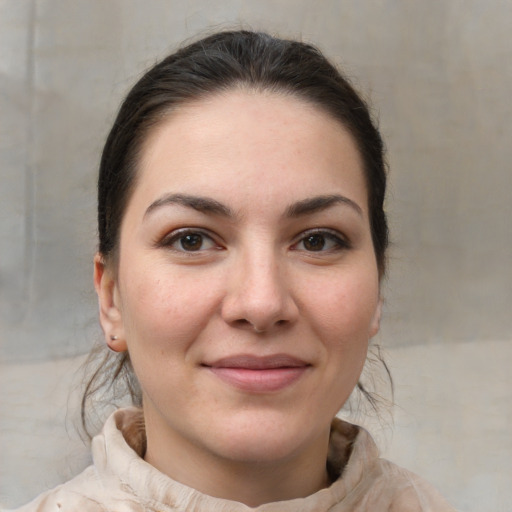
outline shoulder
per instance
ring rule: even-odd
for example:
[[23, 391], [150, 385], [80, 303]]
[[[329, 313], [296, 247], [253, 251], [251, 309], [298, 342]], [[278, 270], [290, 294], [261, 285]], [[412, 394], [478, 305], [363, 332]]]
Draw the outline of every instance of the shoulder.
[[[92, 512], [119, 510], [134, 512], [141, 512], [146, 510], [139, 500], [135, 499], [130, 484], [130, 475], [137, 480], [137, 475], [131, 475], [131, 469], [144, 464], [135, 450], [140, 448], [140, 440], [144, 437], [139, 428], [141, 412], [133, 408], [119, 410], [112, 414], [105, 424], [102, 432], [95, 437], [92, 442], [93, 459], [94, 463], [73, 479], [41, 494], [31, 502], [16, 510], [7, 512], [69, 512], [73, 511]], [[127, 439], [123, 436], [124, 430], [130, 435]]]
[[341, 471], [341, 475], [333, 485], [339, 497], [339, 503], [345, 507], [340, 509], [361, 512], [371, 511], [402, 512], [456, 512], [433, 486], [417, 475], [385, 459], [381, 458], [377, 446], [368, 432], [363, 428], [338, 420], [333, 423], [331, 438], [331, 450], [338, 454], [345, 455], [349, 453], [348, 461]]
[[81, 474], [69, 481], [43, 493], [27, 504], [11, 512], [64, 512], [74, 510], [81, 510], [85, 512], [97, 512], [105, 510], [95, 498], [102, 486], [98, 478], [94, 467], [90, 466], [84, 470]]
[[31, 502], [15, 510], [2, 512], [109, 512], [114, 510], [118, 511], [122, 510], [126, 512], [146, 512], [144, 506], [134, 498], [130, 490], [107, 475], [98, 473], [94, 466], [90, 466], [76, 477], [69, 481], [41, 494]]
[[412, 472], [384, 459], [379, 459], [379, 463], [381, 475], [379, 487], [384, 487], [390, 490], [389, 503], [389, 512], [457, 512], [434, 487], [424, 479]]

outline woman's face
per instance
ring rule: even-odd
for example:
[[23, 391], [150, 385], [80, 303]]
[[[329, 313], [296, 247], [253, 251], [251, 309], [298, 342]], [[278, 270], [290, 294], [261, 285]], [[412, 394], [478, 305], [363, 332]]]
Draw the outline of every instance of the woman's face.
[[370, 230], [366, 189], [360, 156], [350, 135], [340, 123], [296, 97], [267, 93], [233, 91], [181, 107], [151, 133], [143, 150], [136, 187], [121, 225], [119, 260], [115, 278], [96, 264], [102, 323], [107, 335], [118, 335], [117, 349], [127, 348], [141, 386], [148, 434], [148, 449], [173, 443], [189, 447], [191, 452], [235, 461], [269, 461], [301, 455], [319, 447], [325, 451], [330, 423], [357, 383], [366, 356], [368, 340], [379, 330], [379, 278]]

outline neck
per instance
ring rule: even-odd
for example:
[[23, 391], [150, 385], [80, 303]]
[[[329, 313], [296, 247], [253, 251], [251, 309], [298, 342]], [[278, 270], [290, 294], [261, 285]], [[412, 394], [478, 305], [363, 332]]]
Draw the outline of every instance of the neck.
[[213, 497], [240, 502], [252, 507], [268, 503], [306, 497], [329, 485], [326, 462], [329, 438], [329, 430], [309, 445], [307, 450], [301, 450], [280, 460], [265, 461], [251, 460], [235, 460], [221, 457], [217, 454], [191, 443], [175, 432], [165, 432], [166, 436], [162, 436], [157, 425], [148, 419], [146, 421], [147, 447], [145, 460], [163, 473], [181, 483]]

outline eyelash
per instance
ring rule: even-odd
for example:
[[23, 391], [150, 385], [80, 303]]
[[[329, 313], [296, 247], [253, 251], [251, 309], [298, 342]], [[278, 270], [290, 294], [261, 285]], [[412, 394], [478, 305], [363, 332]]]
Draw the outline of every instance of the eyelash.
[[[192, 255], [203, 252], [207, 249], [202, 248], [206, 240], [210, 241], [212, 245], [209, 249], [222, 249], [221, 245], [217, 243], [211, 235], [203, 230], [192, 228], [183, 228], [174, 231], [162, 239], [157, 245], [161, 247], [167, 248], [179, 253], [188, 255]], [[183, 247], [183, 240], [188, 236], [200, 236], [201, 246], [198, 250], [188, 250]], [[173, 247], [175, 243], [180, 243], [181, 248]]]
[[[204, 230], [191, 228], [181, 228], [171, 233], [165, 237], [157, 245], [161, 247], [167, 248], [179, 253], [189, 255], [200, 254], [207, 250], [216, 249], [222, 249], [222, 246], [216, 242], [213, 236]], [[348, 240], [338, 232], [334, 230], [322, 228], [317, 228], [306, 231], [300, 234], [300, 238], [291, 246], [291, 250], [314, 254], [338, 252], [349, 249], [351, 246]], [[189, 250], [183, 247], [183, 242], [187, 236], [190, 237], [199, 237], [200, 246], [195, 250]], [[318, 237], [321, 244], [319, 250], [303, 248], [299, 248], [298, 245], [306, 243], [307, 238]], [[203, 249], [206, 240], [210, 242], [211, 246]], [[325, 245], [333, 244], [325, 250]], [[178, 243], [180, 244], [180, 248], [173, 246]]]
[[[338, 232], [334, 230], [322, 228], [317, 228], [301, 233], [300, 238], [292, 247], [293, 250], [300, 250], [309, 253], [315, 254], [319, 253], [338, 252], [352, 248], [348, 240]], [[335, 246], [324, 250], [324, 245], [319, 250], [315, 250], [301, 249], [297, 248], [298, 245], [305, 242], [308, 238], [308, 237], [318, 236], [323, 237], [324, 241], [329, 241]]]

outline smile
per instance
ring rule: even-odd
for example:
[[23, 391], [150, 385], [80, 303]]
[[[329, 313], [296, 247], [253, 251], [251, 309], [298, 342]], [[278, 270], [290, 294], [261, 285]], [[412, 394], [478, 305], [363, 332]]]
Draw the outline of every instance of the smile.
[[284, 354], [279, 354], [273, 356], [261, 357], [249, 355], [238, 355], [220, 359], [212, 363], [202, 365], [223, 381], [243, 391], [254, 393], [266, 393], [279, 391], [293, 384], [312, 366], [297, 358]]

